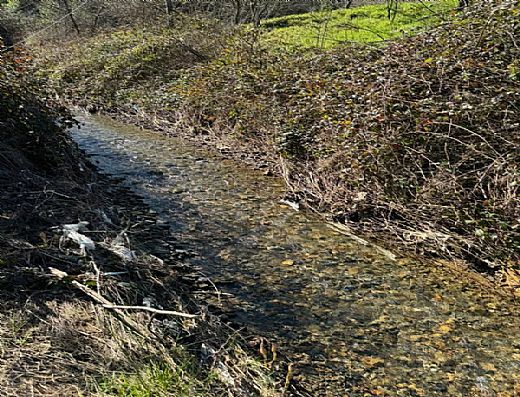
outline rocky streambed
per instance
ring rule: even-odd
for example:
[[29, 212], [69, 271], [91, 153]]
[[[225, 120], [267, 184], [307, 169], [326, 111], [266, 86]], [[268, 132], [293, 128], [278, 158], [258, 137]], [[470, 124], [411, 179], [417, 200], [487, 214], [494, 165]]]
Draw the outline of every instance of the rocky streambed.
[[520, 394], [520, 318], [518, 309], [494, 291], [448, 270], [417, 261], [394, 257], [376, 247], [338, 232], [322, 221], [280, 202], [284, 187], [283, 182], [195, 147], [180, 139], [169, 138], [97, 117], [87, 117], [82, 128], [71, 131], [75, 140], [102, 172], [122, 179], [126, 185], [142, 196], [184, 251], [189, 254], [187, 259], [207, 280], [207, 290], [200, 292], [212, 310], [233, 324], [262, 337], [258, 355], [269, 363], [281, 352], [294, 363], [289, 375], [303, 386], [302, 394], [313, 396], [514, 396]]

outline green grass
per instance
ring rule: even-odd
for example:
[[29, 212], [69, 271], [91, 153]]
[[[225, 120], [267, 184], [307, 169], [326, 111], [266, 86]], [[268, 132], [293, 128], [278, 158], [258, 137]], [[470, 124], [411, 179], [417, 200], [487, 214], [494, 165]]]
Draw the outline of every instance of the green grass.
[[330, 48], [344, 42], [358, 42], [367, 43], [381, 41], [409, 34], [449, 18], [458, 3], [453, 0], [437, 0], [420, 3], [399, 3], [397, 11], [389, 20], [386, 4], [362, 6], [345, 10], [323, 11], [270, 19], [263, 22], [262, 26], [265, 30], [264, 39], [274, 46], [278, 46], [302, 48]]
[[111, 396], [132, 397], [194, 397], [206, 395], [198, 381], [191, 379], [179, 368], [173, 368], [165, 364], [152, 363], [142, 368], [137, 372], [132, 374], [115, 374], [111, 377], [107, 378], [99, 384], [99, 388], [103, 395]]

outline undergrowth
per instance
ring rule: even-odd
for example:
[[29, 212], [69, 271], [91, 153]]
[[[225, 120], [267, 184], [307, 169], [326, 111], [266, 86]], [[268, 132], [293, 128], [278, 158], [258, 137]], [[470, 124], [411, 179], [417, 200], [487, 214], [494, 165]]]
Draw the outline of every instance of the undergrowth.
[[112, 396], [131, 397], [163, 397], [175, 395], [177, 397], [194, 397], [204, 395], [197, 387], [187, 382], [183, 374], [181, 369], [173, 369], [169, 365], [162, 363], [151, 363], [139, 369], [136, 373], [130, 374], [113, 374], [100, 382], [98, 387], [101, 393]]
[[[48, 59], [45, 67], [58, 68], [53, 77], [58, 91], [76, 103], [99, 103], [112, 111], [130, 115], [162, 128], [175, 126], [175, 132], [217, 143], [224, 142], [249, 153], [259, 153], [279, 164], [293, 197], [337, 221], [347, 223], [357, 230], [417, 252], [447, 258], [464, 258], [480, 270], [493, 273], [511, 285], [518, 279], [520, 243], [520, 207], [518, 198], [520, 159], [520, 99], [519, 64], [520, 10], [517, 2], [507, 1], [497, 4], [484, 1], [435, 28], [376, 47], [352, 44], [325, 50], [313, 49], [297, 53], [268, 45], [254, 32], [242, 32], [224, 40], [227, 44], [212, 52], [206, 60], [174, 71], [176, 76], [165, 80], [163, 70], [115, 91], [112, 103], [85, 84], [86, 75], [62, 58]], [[74, 46], [75, 60], [94, 52]], [[90, 46], [96, 48], [107, 44], [93, 40]], [[129, 73], [136, 67], [131, 63], [125, 66]], [[115, 78], [110, 84], [120, 85], [120, 79]], [[76, 70], [73, 78], [63, 78]], [[106, 81], [101, 87], [111, 90]]]
[[[245, 350], [246, 342], [237, 333], [208, 312], [202, 303], [191, 298], [196, 286], [182, 278], [191, 271], [172, 246], [164, 251], [165, 240], [170, 240], [168, 233], [161, 229], [140, 198], [114, 181], [99, 175], [72, 141], [65, 128], [73, 123], [67, 112], [52, 101], [27, 72], [30, 56], [18, 51], [0, 54], [0, 244], [0, 396], [78, 396], [82, 395], [123, 396], [277, 396], [279, 387], [271, 376], [273, 370], [255, 363]], [[151, 296], [159, 306], [195, 313], [189, 319], [106, 308], [107, 303], [119, 305], [141, 305]], [[91, 248], [83, 249], [67, 237], [65, 224], [88, 229]], [[131, 260], [121, 258], [109, 247], [122, 239], [134, 252]], [[153, 250], [162, 246], [162, 254]]]
[[[68, 46], [60, 44], [52, 49], [51, 57], [60, 59], [62, 63], [50, 72], [51, 80], [66, 82], [70, 91], [64, 93], [69, 97], [90, 99], [95, 98], [106, 107], [117, 106], [121, 103], [130, 102], [141, 97], [142, 93], [136, 87], [155, 87], [179, 77], [180, 71], [184, 69], [213, 58], [220, 53], [231, 33], [228, 28], [212, 20], [191, 17], [178, 23], [175, 28], [167, 28], [153, 29], [137, 28], [107, 32], [90, 39], [80, 39]], [[40, 70], [40, 74], [50, 73]]]
[[259, 51], [246, 60], [215, 64], [194, 69], [189, 85], [174, 87], [184, 99], [184, 111], [193, 114], [201, 128], [227, 131], [237, 139], [267, 139], [285, 159], [289, 186], [311, 206], [321, 212], [329, 212], [336, 220], [354, 224], [363, 229], [390, 231], [405, 244], [421, 251], [430, 251], [440, 255], [464, 257], [481, 268], [492, 268], [507, 265], [518, 267], [520, 207], [517, 196], [519, 177], [519, 127], [520, 89], [518, 70], [519, 48], [515, 38], [520, 34], [518, 3], [504, 3], [500, 6], [483, 5], [446, 26], [375, 49], [358, 46], [339, 47], [330, 51], [296, 57]]

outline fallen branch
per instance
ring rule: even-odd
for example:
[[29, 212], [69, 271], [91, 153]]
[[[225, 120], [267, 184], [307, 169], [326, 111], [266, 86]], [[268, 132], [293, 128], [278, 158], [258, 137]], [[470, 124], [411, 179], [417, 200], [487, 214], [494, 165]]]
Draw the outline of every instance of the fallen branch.
[[[83, 292], [97, 302], [104, 306], [112, 306], [111, 302], [95, 291], [84, 285], [75, 280], [70, 283]], [[135, 332], [145, 338], [148, 337], [147, 333], [133, 320], [130, 318], [128, 318], [123, 312], [117, 311], [116, 312], [119, 318], [122, 322]], [[65, 272], [61, 272], [65, 274]]]
[[147, 340], [153, 345], [162, 353], [163, 353], [166, 360], [172, 367], [176, 367], [176, 363], [171, 356], [163, 344], [156, 338], [152, 338], [149, 331], [129, 317], [120, 309], [114, 305], [108, 300], [101, 295], [84, 285], [76, 281], [72, 281], [72, 285], [79, 289], [106, 308], [114, 309], [116, 314], [120, 321], [146, 340]]
[[155, 309], [155, 308], [144, 306], [127, 306], [121, 305], [103, 304], [103, 307], [107, 309], [126, 310], [137, 310], [146, 311], [158, 314], [171, 315], [187, 318], [197, 318], [200, 316], [198, 315], [185, 313], [181, 312], [166, 310]]
[[[197, 318], [201, 316], [198, 315], [174, 311], [157, 309], [145, 306], [135, 306], [115, 305], [104, 297], [99, 293], [80, 283], [74, 280], [72, 283], [75, 287], [79, 289], [99, 303], [106, 309], [112, 309], [117, 311], [119, 315], [124, 315], [120, 310], [137, 310], [146, 311], [158, 314], [171, 315], [186, 318]], [[53, 268], [50, 268], [52, 276], [62, 279], [69, 276], [67, 273]], [[132, 320], [125, 318], [125, 322], [132, 327], [136, 327]]]

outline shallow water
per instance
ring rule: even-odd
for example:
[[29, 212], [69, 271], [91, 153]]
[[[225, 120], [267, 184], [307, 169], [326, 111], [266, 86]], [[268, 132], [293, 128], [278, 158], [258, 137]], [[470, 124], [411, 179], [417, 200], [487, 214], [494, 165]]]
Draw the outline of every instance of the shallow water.
[[518, 309], [481, 286], [445, 270], [408, 260], [393, 260], [374, 247], [366, 246], [335, 231], [318, 219], [295, 211], [279, 202], [283, 189], [283, 182], [228, 160], [223, 160], [184, 141], [159, 135], [96, 117], [85, 119], [84, 127], [71, 131], [75, 141], [90, 155], [101, 171], [124, 179], [126, 184], [145, 197], [148, 204], [170, 228], [172, 236], [184, 249], [197, 252], [189, 261], [202, 269], [225, 294], [221, 297], [223, 309], [234, 322], [277, 342], [281, 350], [294, 360], [297, 375], [312, 396], [520, 396], [520, 318]]

